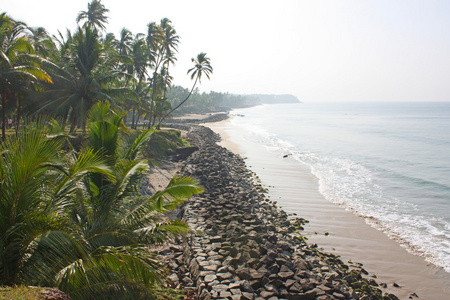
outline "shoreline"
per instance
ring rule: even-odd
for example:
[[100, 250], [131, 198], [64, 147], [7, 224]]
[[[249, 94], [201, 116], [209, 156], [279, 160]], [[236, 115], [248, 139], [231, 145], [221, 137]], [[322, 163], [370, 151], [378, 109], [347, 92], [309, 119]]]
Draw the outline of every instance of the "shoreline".
[[[266, 149], [259, 149], [254, 145], [247, 145], [232, 128], [227, 126], [228, 120], [216, 123], [206, 123], [201, 125], [209, 127], [222, 136], [221, 145], [234, 152], [248, 157], [247, 161], [248, 167], [258, 175], [262, 182], [269, 186], [271, 198], [279, 203], [283, 210], [290, 214], [294, 213], [310, 221], [304, 228], [310, 243], [316, 243], [325, 250], [341, 256], [344, 261], [353, 260], [363, 264], [368, 271], [377, 275], [379, 281], [388, 283], [388, 290], [402, 299], [408, 299], [411, 294], [415, 293], [422, 299], [439, 299], [450, 298], [450, 275], [441, 268], [426, 262], [423, 257], [418, 256], [408, 253], [398, 242], [391, 239], [384, 233], [370, 226], [364, 219], [325, 199], [319, 192], [317, 180], [308, 169], [300, 165], [296, 165], [288, 158], [272, 157], [269, 161], [266, 153], [261, 153]], [[393, 287], [394, 283], [399, 284], [401, 288]]]
[[215, 143], [221, 138], [208, 127], [191, 125], [177, 126], [178, 129], [188, 130], [187, 139], [199, 149], [188, 158], [180, 173], [184, 176], [193, 176], [205, 188], [205, 192], [187, 201], [179, 216], [196, 231], [200, 230], [202, 234], [189, 236], [183, 240], [183, 244], [175, 243], [163, 252], [173, 273], [169, 276], [176, 287], [187, 289], [197, 295], [199, 299], [272, 299], [382, 299], [400, 299], [394, 295], [382, 289], [363, 267], [357, 264], [347, 265], [334, 255], [320, 250], [314, 245], [307, 244], [304, 239], [302, 230], [303, 218], [291, 218], [271, 200], [267, 198], [267, 192], [254, 173], [247, 168], [242, 157]]
[[293, 218], [268, 198], [266, 189], [254, 172], [248, 169], [242, 157], [217, 144], [220, 139], [219, 135], [207, 127], [188, 124], [175, 124], [169, 127], [181, 130], [188, 141], [199, 149], [182, 162], [177, 174], [196, 178], [201, 186], [205, 187], [205, 192], [192, 198], [180, 209], [177, 217], [187, 223], [195, 232], [181, 240], [177, 239], [157, 251], [169, 270], [170, 287], [185, 290], [188, 299], [242, 299], [246, 300], [309, 299], [400, 299], [378, 283], [374, 276], [366, 271], [360, 264], [354, 263], [345, 264], [338, 256], [323, 251], [305, 241], [303, 227], [306, 221], [302, 218]]

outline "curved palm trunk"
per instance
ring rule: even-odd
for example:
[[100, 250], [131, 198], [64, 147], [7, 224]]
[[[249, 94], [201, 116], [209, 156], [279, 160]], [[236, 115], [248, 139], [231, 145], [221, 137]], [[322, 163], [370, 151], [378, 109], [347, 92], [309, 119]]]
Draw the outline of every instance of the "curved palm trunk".
[[164, 106], [166, 99], [165, 101], [166, 95], [166, 91], [164, 91], [163, 97], [161, 105], [161, 108], [159, 114], [159, 118], [158, 123], [156, 123], [156, 115], [155, 118], [155, 124], [157, 124], [157, 127], [158, 131], [160, 129], [160, 125], [162, 120], [162, 115], [164, 111]]
[[174, 111], [184, 104], [190, 97], [192, 94], [197, 82], [199, 77], [197, 76], [193, 86], [191, 89], [191, 90], [187, 97], [179, 104], [165, 115], [164, 116], [160, 121], [159, 124], [161, 124], [165, 119], [167, 117]]

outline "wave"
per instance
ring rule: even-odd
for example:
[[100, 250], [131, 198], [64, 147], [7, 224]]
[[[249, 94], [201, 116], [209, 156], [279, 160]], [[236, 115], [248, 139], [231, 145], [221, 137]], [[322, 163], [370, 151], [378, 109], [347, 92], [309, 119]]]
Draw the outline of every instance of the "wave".
[[[443, 268], [450, 273], [450, 224], [443, 219], [421, 211], [417, 205], [387, 194], [384, 187], [380, 185], [376, 173], [384, 172], [381, 168], [375, 171], [369, 165], [365, 165], [347, 158], [308, 152], [297, 151], [298, 145], [291, 141], [281, 138], [274, 133], [264, 128], [260, 124], [239, 120], [238, 126], [245, 129], [246, 133], [255, 141], [265, 146], [268, 151], [275, 152], [283, 156], [287, 155], [291, 156], [299, 163], [308, 167], [313, 175], [318, 178], [319, 186], [319, 192], [330, 202], [341, 205], [361, 217], [365, 218], [367, 224], [383, 232], [400, 243], [410, 253], [424, 257], [427, 261]], [[396, 174], [399, 178], [408, 179], [414, 184], [432, 186], [447, 190], [448, 186], [417, 178], [410, 178], [406, 175]]]
[[[274, 127], [270, 122], [273, 118], [268, 116], [268, 111], [258, 111], [256, 115], [243, 118], [233, 119], [234, 125], [246, 133], [246, 137], [266, 147], [268, 151], [275, 152], [282, 156], [288, 155], [293, 157], [297, 162], [309, 168], [312, 174], [318, 178], [319, 186], [319, 192], [329, 201], [343, 206], [359, 216], [365, 218], [367, 224], [383, 232], [400, 243], [406, 250], [413, 254], [423, 256], [427, 261], [443, 268], [450, 273], [450, 222], [423, 208], [427, 203], [416, 204], [410, 199], [416, 197], [413, 193], [419, 189], [437, 191], [442, 195], [446, 195], [450, 189], [448, 185], [435, 181], [407, 175], [395, 166], [408, 166], [409, 161], [389, 161], [392, 157], [388, 155], [382, 155], [375, 160], [363, 155], [358, 155], [358, 161], [354, 160], [355, 155], [350, 156], [351, 152], [335, 149], [331, 141], [331, 149], [323, 149], [324, 144], [314, 144], [320, 151], [312, 151], [311, 145], [303, 145], [301, 136], [290, 130], [296, 122], [288, 124], [284, 127]], [[416, 140], [415, 135], [407, 136], [398, 135], [399, 138], [391, 137], [397, 144], [402, 140], [409, 139]], [[448, 207], [444, 196], [443, 200], [443, 208]], [[428, 144], [436, 144], [434, 139]], [[395, 195], [392, 190], [401, 193]], [[401, 156], [393, 159], [404, 159]], [[438, 203], [432, 203], [438, 208]], [[396, 186], [391, 185], [395, 180]], [[430, 197], [429, 193], [423, 197]]]
[[449, 250], [450, 238], [450, 224], [441, 218], [421, 212], [417, 205], [402, 200], [386, 194], [381, 186], [377, 184], [372, 171], [366, 167], [349, 159], [335, 157], [319, 156], [313, 153], [302, 153], [293, 151], [292, 156], [301, 163], [310, 167], [312, 173], [319, 179], [319, 192], [328, 200], [336, 204], [343, 206], [359, 216], [365, 218], [367, 224], [385, 233], [391, 238], [397, 241], [411, 253], [425, 257], [427, 261], [443, 268], [450, 273], [450, 254]]

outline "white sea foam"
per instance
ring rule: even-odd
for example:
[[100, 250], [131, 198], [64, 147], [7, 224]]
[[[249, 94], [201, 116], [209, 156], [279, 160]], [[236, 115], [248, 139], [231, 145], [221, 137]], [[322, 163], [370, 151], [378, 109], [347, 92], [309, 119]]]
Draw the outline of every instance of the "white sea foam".
[[[334, 107], [325, 106], [309, 109], [303, 105], [297, 106], [264, 106], [236, 111], [246, 117], [233, 119], [233, 124], [245, 133], [246, 137], [265, 146], [267, 150], [282, 155], [290, 154], [297, 162], [310, 168], [311, 172], [318, 178], [320, 191], [328, 201], [341, 205], [366, 218], [367, 223], [395, 239], [410, 252], [424, 256], [426, 260], [444, 268], [450, 273], [450, 220], [448, 214], [450, 203], [448, 180], [450, 176], [450, 168], [444, 166], [450, 164], [450, 137], [441, 128], [450, 128], [450, 105], [425, 110], [419, 105], [379, 105], [357, 106], [353, 104], [347, 106], [339, 104]], [[430, 115], [423, 117], [424, 112]]]

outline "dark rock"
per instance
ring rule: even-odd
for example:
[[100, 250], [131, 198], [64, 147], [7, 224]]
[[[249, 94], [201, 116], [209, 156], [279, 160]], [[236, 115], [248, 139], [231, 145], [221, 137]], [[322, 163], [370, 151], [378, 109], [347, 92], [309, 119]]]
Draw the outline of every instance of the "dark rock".
[[252, 300], [254, 299], [256, 295], [253, 293], [243, 292], [241, 298], [243, 300]]
[[295, 276], [294, 272], [290, 271], [285, 271], [287, 272], [280, 272], [278, 273], [278, 277], [283, 280], [284, 280], [288, 279], [293, 278], [294, 274]]
[[180, 161], [185, 160], [194, 152], [199, 150], [199, 148], [194, 146], [195, 147], [187, 147], [175, 149], [170, 155], [173, 155], [173, 160], [176, 161]]
[[288, 289], [289, 292], [298, 293], [302, 292], [303, 291], [302, 287], [299, 283], [295, 282], [295, 283], [289, 286]]
[[258, 294], [262, 297], [262, 298], [267, 299], [275, 295], [275, 293], [271, 291], [263, 291]]
[[48, 288], [50, 289], [45, 289], [41, 291], [40, 292], [41, 295], [43, 300], [71, 300], [71, 298], [70, 296], [55, 288]]

